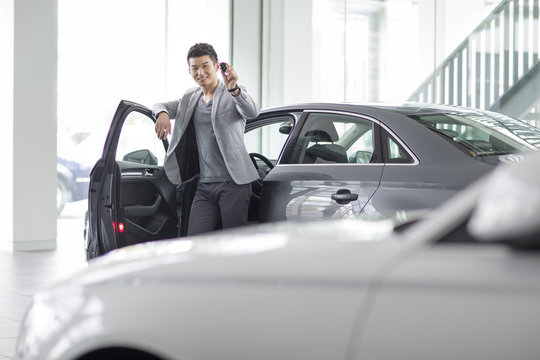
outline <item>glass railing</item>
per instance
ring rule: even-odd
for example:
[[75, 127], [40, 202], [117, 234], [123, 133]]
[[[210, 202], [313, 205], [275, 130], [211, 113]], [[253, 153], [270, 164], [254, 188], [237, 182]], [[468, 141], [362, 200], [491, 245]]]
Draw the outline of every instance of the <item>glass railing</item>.
[[435, 70], [407, 100], [412, 101], [466, 106], [481, 109], [498, 110], [501, 99], [514, 88], [523, 86], [523, 82], [539, 75], [539, 0], [503, 0], [490, 14]]

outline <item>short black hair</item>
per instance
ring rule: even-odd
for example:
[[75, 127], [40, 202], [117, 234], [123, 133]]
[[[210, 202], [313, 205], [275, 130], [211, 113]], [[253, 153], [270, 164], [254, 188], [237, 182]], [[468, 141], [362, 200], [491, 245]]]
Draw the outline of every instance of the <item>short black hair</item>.
[[187, 56], [187, 60], [189, 64], [189, 58], [194, 58], [209, 55], [211, 59], [214, 63], [218, 63], [218, 59], [217, 54], [212, 45], [205, 43], [196, 43], [196, 44], [192, 46], [189, 50]]

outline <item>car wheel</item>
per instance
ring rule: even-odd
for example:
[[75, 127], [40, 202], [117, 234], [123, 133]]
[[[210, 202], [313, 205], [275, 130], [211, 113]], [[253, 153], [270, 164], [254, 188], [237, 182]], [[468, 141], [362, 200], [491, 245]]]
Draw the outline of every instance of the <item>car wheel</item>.
[[84, 249], [87, 250], [88, 248], [88, 211], [85, 212], [84, 227], [83, 231]]
[[70, 192], [68, 187], [64, 180], [60, 178], [58, 178], [57, 183], [57, 216], [61, 216], [60, 215], [64, 208], [66, 203], [69, 202], [70, 197]]

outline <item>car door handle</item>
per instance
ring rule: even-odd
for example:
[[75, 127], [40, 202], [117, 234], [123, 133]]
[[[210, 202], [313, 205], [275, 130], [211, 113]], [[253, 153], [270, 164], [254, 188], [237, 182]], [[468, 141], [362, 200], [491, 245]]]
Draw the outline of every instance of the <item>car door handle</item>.
[[330, 196], [334, 200], [339, 204], [346, 204], [352, 201], [354, 201], [358, 199], [358, 194], [354, 194], [349, 191], [351, 190], [345, 189], [340, 189], [335, 193]]
[[144, 177], [152, 177], [156, 174], [155, 173], [154, 169], [144, 169], [143, 174]]

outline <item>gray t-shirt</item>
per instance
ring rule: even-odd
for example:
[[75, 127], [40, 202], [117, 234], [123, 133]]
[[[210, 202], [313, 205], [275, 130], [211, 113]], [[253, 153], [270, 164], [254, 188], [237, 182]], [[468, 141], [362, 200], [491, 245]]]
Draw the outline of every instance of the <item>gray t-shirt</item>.
[[208, 183], [228, 181], [232, 180], [227, 169], [222, 155], [219, 148], [212, 125], [211, 118], [211, 114], [213, 98], [206, 104], [201, 96], [198, 102], [192, 118], [195, 126], [195, 131], [199, 154], [200, 178], [200, 182], [204, 183]]

